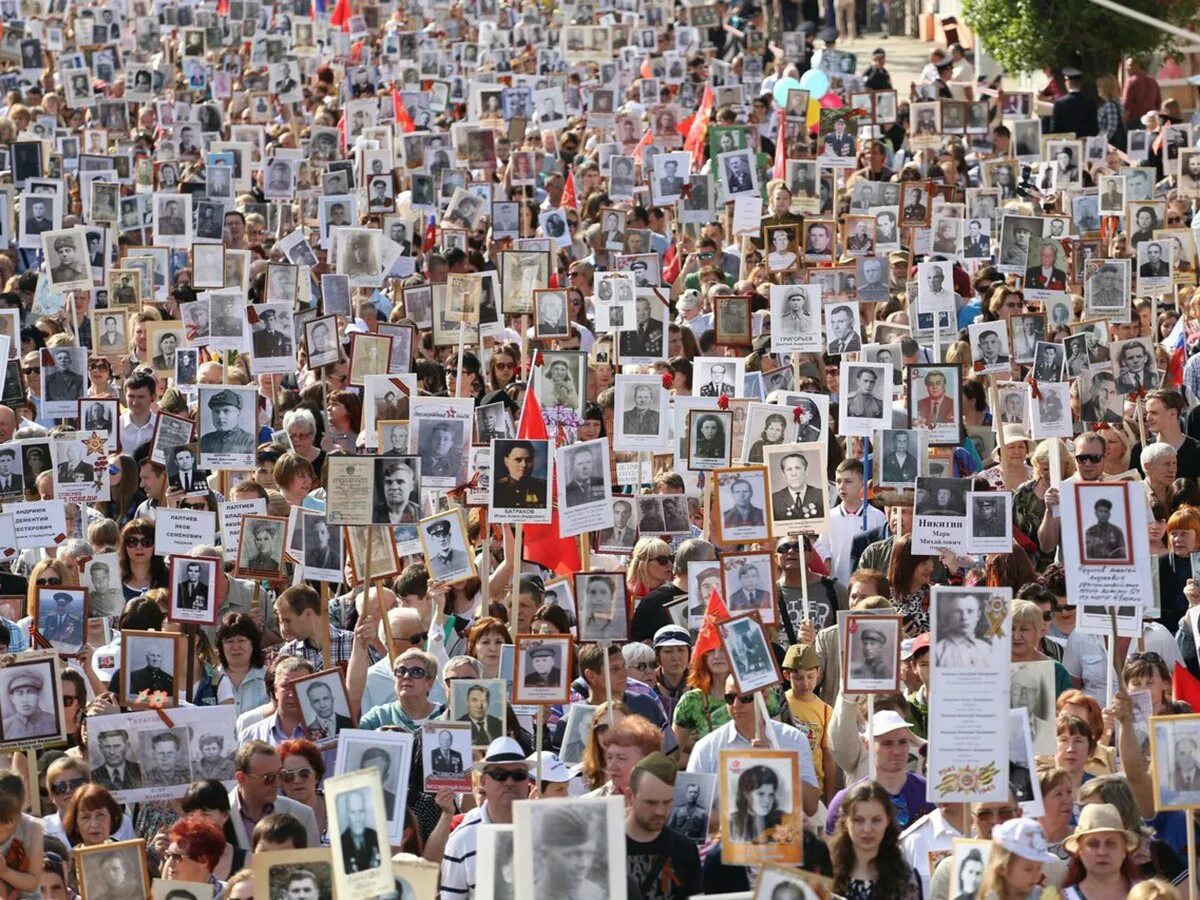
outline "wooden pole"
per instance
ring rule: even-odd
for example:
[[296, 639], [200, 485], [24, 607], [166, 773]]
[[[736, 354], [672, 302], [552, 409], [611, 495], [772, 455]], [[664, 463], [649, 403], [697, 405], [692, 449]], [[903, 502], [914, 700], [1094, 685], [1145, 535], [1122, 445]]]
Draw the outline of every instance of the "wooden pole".
[[874, 697], [874, 693], [869, 693], [867, 700], [867, 723], [866, 736], [867, 746], [866, 750], [868, 759], [868, 778], [873, 779], [875, 775], [875, 766], [873, 754], [873, 719], [875, 708]]
[[543, 719], [546, 706], [539, 704], [537, 708], [535, 726], [535, 748], [536, 770], [536, 783], [539, 799], [541, 798], [542, 772]]
[[1197, 900], [1196, 848], [1194, 822], [1194, 811], [1189, 809], [1185, 814], [1186, 824], [1188, 888], [1188, 900]]
[[811, 619], [811, 614], [807, 576], [806, 548], [803, 534], [795, 535], [799, 545], [798, 557], [799, 555], [802, 596], [802, 612], [803, 618], [807, 621]]
[[590, 571], [591, 565], [590, 557], [591, 549], [591, 532], [585, 532], [579, 536], [579, 541], [581, 564], [581, 571]]
[[714, 476], [712, 472], [706, 472], [704, 475], [704, 485], [702, 495], [703, 531], [703, 536], [705, 540], [711, 542], [711, 512], [712, 490], [712, 483]]
[[604, 676], [607, 704], [607, 717], [610, 729], [614, 723], [614, 715], [611, 676], [608, 660], [612, 644], [611, 641], [603, 641], [599, 643], [603, 652], [602, 659], [602, 665]]
[[324, 668], [334, 668], [334, 663], [332, 653], [332, 640], [329, 607], [329, 582], [322, 582], [320, 586], [322, 630], [322, 643], [324, 650]]
[[[187, 645], [187, 673], [185, 685], [185, 695], [189, 703], [194, 702], [194, 676], [196, 633], [198, 629], [194, 624], [184, 624], [183, 635]], [[177, 698], [173, 697], [173, 702], [177, 702]]]
[[1107, 659], [1106, 705], [1111, 702], [1114, 695], [1115, 670], [1117, 643], [1117, 623], [1115, 607], [1109, 605], [1110, 630]]
[[[26, 776], [26, 784], [30, 786], [29, 797], [32, 814], [38, 817], [42, 816], [42, 807], [40, 794], [37, 761], [37, 751], [31, 748], [25, 750], [27, 771]], [[1194, 859], [1194, 852], [1189, 852], [1189, 859]], [[1192, 836], [1192, 831], [1189, 826], [1189, 840]], [[1189, 851], [1195, 850], [1189, 844]]]
[[491, 598], [490, 580], [492, 568], [491, 547], [491, 524], [487, 517], [486, 510], [482, 510], [481, 515], [484, 524], [482, 554], [482, 578], [479, 603], [472, 618], [476, 618], [484, 613]]
[[524, 540], [522, 523], [516, 523], [515, 530], [514, 557], [512, 561], [513, 569], [512, 584], [510, 602], [511, 609], [510, 622], [511, 633], [515, 635], [518, 628], [518, 620], [520, 597], [520, 584], [522, 572], [522, 566], [523, 544]]

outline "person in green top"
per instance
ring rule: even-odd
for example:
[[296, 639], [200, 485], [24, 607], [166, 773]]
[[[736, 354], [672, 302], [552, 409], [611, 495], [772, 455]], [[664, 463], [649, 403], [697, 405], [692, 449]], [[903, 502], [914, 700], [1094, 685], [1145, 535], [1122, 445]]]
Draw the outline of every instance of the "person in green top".
[[[688, 678], [689, 689], [681, 697], [675, 707], [673, 730], [682, 752], [686, 755], [700, 738], [730, 721], [730, 713], [724, 698], [725, 680], [731, 670], [724, 649], [717, 648], [693, 656]], [[769, 691], [765, 694], [769, 715], [775, 719], [784, 710], [784, 704], [777, 691]]]

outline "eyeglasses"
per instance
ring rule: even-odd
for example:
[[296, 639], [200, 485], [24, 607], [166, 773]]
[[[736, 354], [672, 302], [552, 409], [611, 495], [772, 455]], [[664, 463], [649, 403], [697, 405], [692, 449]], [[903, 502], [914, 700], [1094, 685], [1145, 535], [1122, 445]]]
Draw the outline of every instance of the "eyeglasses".
[[62, 697], [62, 703], [65, 708], [73, 704], [78, 702], [78, 697], [74, 695], [68, 695], [64, 694]]
[[394, 671], [395, 676], [402, 679], [408, 677], [415, 679], [424, 679], [428, 674], [425, 668], [419, 666], [409, 667], [401, 665], [396, 667]]
[[1126, 663], [1130, 663], [1142, 660], [1154, 664], [1165, 664], [1161, 656], [1156, 651], [1136, 652], [1136, 651], [1127, 655]]
[[628, 665], [627, 668], [633, 669], [639, 671], [645, 671], [653, 669], [655, 664], [652, 662], [645, 661]]
[[87, 779], [79, 778], [65, 781], [57, 781], [51, 784], [51, 792], [58, 796], [62, 796], [71, 794], [77, 789], [88, 783]]
[[528, 775], [527, 771], [511, 770], [489, 770], [485, 769], [483, 774], [501, 784], [510, 780], [514, 782], [524, 781], [528, 779]]
[[194, 859], [183, 852], [167, 850], [162, 857], [164, 862], [178, 862], [186, 860]]
[[992, 821], [994, 820], [1005, 821], [1009, 820], [1020, 814], [1019, 811], [1009, 807], [1003, 807], [998, 809], [983, 809], [979, 810], [974, 813], [975, 817], [984, 821]]
[[312, 775], [314, 770], [310, 767], [303, 767], [303, 768], [292, 770], [285, 770], [281, 773], [281, 777], [284, 782], [290, 784], [298, 780], [305, 780]]
[[653, 561], [663, 566], [671, 565], [673, 561], [672, 556], [664, 554], [649, 558]]
[[250, 778], [260, 781], [267, 786], [272, 786], [278, 783], [281, 779], [283, 775], [282, 771], [276, 771], [267, 773], [263, 775], [258, 775], [251, 773], [244, 773]]
[[53, 586], [62, 584], [62, 579], [55, 577], [45, 577], [36, 579], [36, 584], [39, 586]]
[[1091, 464], [1096, 464], [1101, 462], [1103, 457], [1097, 454], [1076, 454], [1075, 457], [1076, 461]]
[[778, 553], [782, 554], [793, 553], [799, 553], [799, 542], [792, 542], [779, 545], [776, 549]]
[[752, 703], [755, 695], [751, 694], [739, 695], [732, 692], [724, 694], [724, 697], [726, 704], [732, 706], [736, 701], [744, 704], [748, 704]]
[[28, 375], [37, 373], [40, 369], [37, 367], [22, 367], [21, 370], [22, 373]]
[[153, 538], [145, 537], [131, 536], [126, 538], [124, 542], [126, 547], [130, 547], [153, 548], [155, 543]]
[[1043, 621], [1048, 622], [1052, 620], [1054, 616], [1055, 612], [1054, 610], [1049, 610], [1047, 611], [1043, 611], [1042, 614]]
[[407, 642], [408, 643], [415, 646], [425, 642], [428, 636], [428, 632], [424, 631], [406, 638], [403, 637], [399, 637], [395, 639], [397, 643]]

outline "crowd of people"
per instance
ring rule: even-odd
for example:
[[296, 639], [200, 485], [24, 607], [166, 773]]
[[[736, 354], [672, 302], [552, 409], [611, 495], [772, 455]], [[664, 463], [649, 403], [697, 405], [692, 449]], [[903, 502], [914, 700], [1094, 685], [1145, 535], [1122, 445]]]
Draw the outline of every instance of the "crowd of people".
[[[1031, 92], [976, 74], [970, 47], [935, 48], [912, 84], [893, 83], [883, 47], [864, 53], [887, 4], [607, 4], [145, 3], [85, 5], [1, 0], [0, 346], [8, 349], [0, 387], [0, 886], [27, 900], [269, 900], [752, 897], [756, 900], [1179, 900], [1195, 865], [1190, 810], [1200, 804], [1200, 582], [1200, 304], [1193, 225], [1200, 165], [1185, 112], [1155, 81], [1183, 75], [1179, 59], [1134, 59], [1094, 81], [1070, 58]], [[996, 758], [952, 779], [943, 762]], [[982, 750], [964, 728], [997, 727]], [[955, 679], [980, 693], [950, 702]]]

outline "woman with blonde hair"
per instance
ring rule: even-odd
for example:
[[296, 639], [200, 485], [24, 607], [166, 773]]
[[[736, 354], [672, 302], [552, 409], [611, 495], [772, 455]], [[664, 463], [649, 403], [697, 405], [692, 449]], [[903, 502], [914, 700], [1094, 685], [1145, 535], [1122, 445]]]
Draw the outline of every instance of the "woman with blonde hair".
[[641, 598], [671, 580], [674, 574], [673, 564], [674, 558], [669, 543], [657, 537], [643, 537], [636, 544], [626, 573], [627, 587], [632, 599]]
[[977, 895], [981, 900], [1023, 900], [1041, 895], [1038, 888], [1043, 876], [1043, 865], [1056, 859], [1046, 848], [1046, 838], [1041, 826], [1034, 819], [1016, 818], [997, 824], [992, 830], [992, 844]]
[[1044, 498], [1047, 490], [1052, 487], [1050, 468], [1050, 451], [1051, 441], [1058, 441], [1060, 465], [1059, 478], [1064, 479], [1075, 473], [1075, 464], [1071, 453], [1060, 439], [1048, 439], [1039, 443], [1033, 452], [1032, 459], [1035, 476], [1018, 487], [1013, 496], [1013, 528], [1020, 531], [1025, 540], [1018, 539], [1023, 546], [1033, 546], [1035, 550], [1032, 558], [1039, 572], [1054, 561], [1054, 553], [1042, 553], [1038, 541], [1037, 534], [1046, 510]]
[[1103, 465], [1103, 472], [1107, 479], [1134, 480], [1138, 479], [1138, 473], [1131, 468], [1130, 463], [1131, 448], [1138, 440], [1131, 426], [1124, 422], [1110, 424], [1099, 432], [1105, 443], [1105, 451]]

